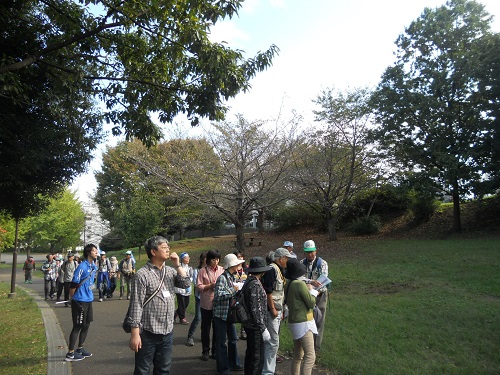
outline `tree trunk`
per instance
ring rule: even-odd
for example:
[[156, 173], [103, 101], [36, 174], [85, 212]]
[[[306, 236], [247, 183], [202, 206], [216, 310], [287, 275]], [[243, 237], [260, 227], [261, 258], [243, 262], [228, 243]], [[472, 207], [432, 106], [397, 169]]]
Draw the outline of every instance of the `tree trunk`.
[[244, 226], [240, 223], [235, 223], [236, 243], [236, 249], [240, 251], [244, 251]]
[[259, 214], [258, 219], [258, 232], [259, 234], [263, 234], [265, 230], [264, 227], [264, 217], [265, 213], [264, 212], [264, 208], [262, 208], [258, 210]]
[[15, 297], [16, 293], [15, 289], [16, 279], [17, 258], [18, 252], [18, 244], [19, 224], [19, 220], [20, 219], [16, 218], [15, 233], [15, 244], [14, 248], [12, 265], [11, 286], [11, 291], [7, 297], [11, 298]]
[[336, 227], [337, 216], [328, 211], [326, 214], [327, 218], [327, 224], [329, 239], [329, 241], [335, 241], [337, 240], [337, 236]]
[[453, 228], [454, 232], [458, 232], [457, 233], [462, 231], [461, 221], [460, 206], [460, 197], [458, 191], [458, 182], [455, 182], [454, 184], [452, 196], [453, 196]]

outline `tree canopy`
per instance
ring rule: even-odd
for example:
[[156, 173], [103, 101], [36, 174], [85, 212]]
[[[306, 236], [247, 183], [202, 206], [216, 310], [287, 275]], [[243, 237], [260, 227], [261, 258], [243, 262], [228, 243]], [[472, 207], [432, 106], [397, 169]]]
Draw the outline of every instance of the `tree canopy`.
[[493, 146], [498, 138], [498, 76], [493, 79], [491, 67], [498, 69], [499, 54], [492, 54], [484, 48], [499, 37], [490, 32], [491, 17], [478, 2], [465, 0], [450, 0], [446, 4], [435, 9], [426, 8], [420, 17], [409, 26], [397, 40], [397, 61], [386, 69], [373, 97], [373, 103], [378, 126], [374, 134], [388, 154], [398, 160], [403, 170], [420, 175], [420, 179], [427, 179], [443, 192], [453, 196], [455, 217], [454, 227], [457, 231], [461, 229], [459, 204], [461, 197], [468, 193], [475, 192], [484, 181], [490, 179], [495, 154]]
[[63, 107], [70, 112], [65, 119], [86, 117], [89, 121], [106, 121], [113, 124], [113, 134], [124, 134], [129, 139], [135, 137], [147, 144], [152, 144], [161, 137], [160, 129], [151, 117], [153, 112], [162, 123], [170, 123], [177, 114], [184, 113], [195, 126], [201, 116], [213, 120], [222, 120], [226, 110], [224, 101], [241, 91], [249, 89], [249, 80], [258, 72], [269, 66], [278, 49], [274, 45], [252, 58], [244, 59], [243, 52], [209, 40], [210, 27], [223, 18], [235, 16], [243, 1], [153, 1], [49, 0], [45, 1], [25, 0], [6, 0], [0, 5], [0, 30], [2, 34], [0, 45], [0, 85], [4, 99], [25, 108], [33, 98], [31, 82], [24, 77], [51, 76], [52, 82], [39, 92], [48, 92], [43, 100], [51, 114], [61, 112], [65, 95], [71, 95], [72, 107]]

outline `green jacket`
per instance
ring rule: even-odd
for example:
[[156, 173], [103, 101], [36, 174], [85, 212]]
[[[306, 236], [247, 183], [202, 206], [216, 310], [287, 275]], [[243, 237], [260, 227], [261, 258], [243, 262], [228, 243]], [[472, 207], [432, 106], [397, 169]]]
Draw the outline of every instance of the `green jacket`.
[[316, 300], [314, 296], [310, 294], [307, 285], [303, 281], [297, 280], [293, 280], [287, 283], [286, 295], [287, 305], [289, 310], [288, 321], [290, 323], [299, 323], [313, 320], [313, 307], [315, 306]]

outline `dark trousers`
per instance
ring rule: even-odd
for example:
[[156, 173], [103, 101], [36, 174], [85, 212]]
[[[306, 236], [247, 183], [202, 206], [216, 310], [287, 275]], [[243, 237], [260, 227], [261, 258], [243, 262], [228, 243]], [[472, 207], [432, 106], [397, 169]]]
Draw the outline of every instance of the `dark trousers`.
[[135, 354], [135, 364], [134, 375], [148, 375], [152, 364], [153, 366], [153, 375], [165, 375], [170, 374], [170, 370], [172, 362], [173, 336], [172, 331], [166, 335], [152, 333], [144, 330], [141, 334], [142, 347]]
[[176, 294], [177, 302], [178, 303], [177, 314], [180, 320], [185, 319], [186, 309], [189, 304], [190, 298], [190, 296], [185, 296], [180, 294]]
[[56, 292], [57, 301], [59, 301], [61, 296], [63, 292], [64, 287], [64, 283], [62, 282], [57, 281], [56, 283], [57, 287], [57, 294]]
[[70, 286], [71, 282], [65, 282], [64, 285], [64, 300], [68, 301], [69, 300]]
[[213, 328], [213, 310], [206, 310], [201, 307], [201, 333], [202, 349], [202, 353], [210, 353], [210, 329], [213, 329], [212, 341], [212, 345], [211, 347], [212, 351], [212, 355], [215, 355], [215, 331]]
[[247, 347], [245, 356], [244, 371], [245, 375], [261, 375], [264, 363], [264, 346], [263, 342], [262, 333], [257, 329], [244, 328], [247, 335]]
[[[217, 373], [224, 375], [230, 374], [231, 368], [241, 367], [237, 349], [237, 343], [238, 339], [235, 325], [223, 320], [218, 317], [214, 317], [214, 324], [216, 340], [216, 351]], [[226, 337], [227, 339], [227, 345], [226, 342]]]

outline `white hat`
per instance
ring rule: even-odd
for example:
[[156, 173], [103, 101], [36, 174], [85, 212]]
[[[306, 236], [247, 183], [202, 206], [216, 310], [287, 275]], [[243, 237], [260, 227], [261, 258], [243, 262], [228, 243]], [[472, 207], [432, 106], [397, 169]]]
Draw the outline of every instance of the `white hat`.
[[303, 247], [305, 252], [309, 252], [316, 251], [316, 246], [314, 241], [312, 240], [307, 240], [306, 242], [305, 240]]
[[283, 247], [291, 247], [295, 246], [293, 244], [293, 242], [289, 241], [285, 241], [283, 245]]
[[129, 250], [128, 252], [127, 250], [125, 254], [128, 255], [132, 255], [132, 251]]
[[229, 254], [224, 257], [224, 269], [227, 269], [234, 266], [244, 263], [246, 261], [243, 259], [238, 259], [236, 255], [234, 254]]

